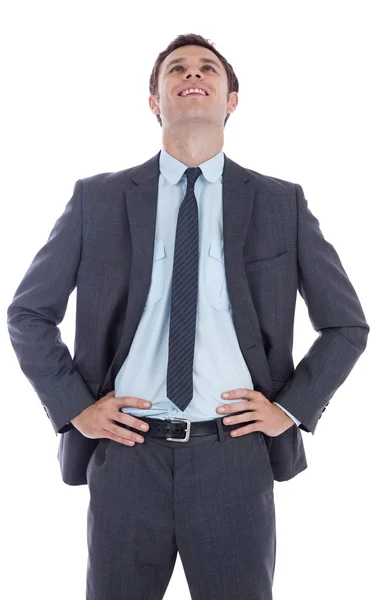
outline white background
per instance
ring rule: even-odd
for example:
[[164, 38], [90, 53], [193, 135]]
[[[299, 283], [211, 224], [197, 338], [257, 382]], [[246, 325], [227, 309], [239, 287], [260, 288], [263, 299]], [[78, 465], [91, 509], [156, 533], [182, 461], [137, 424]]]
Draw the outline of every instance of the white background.
[[[179, 34], [194, 32], [208, 38], [233, 66], [240, 83], [238, 108], [225, 126], [225, 154], [246, 168], [301, 184], [326, 238], [333, 243], [361, 301], [369, 324], [373, 324], [372, 263], [373, 148], [372, 39], [373, 22], [369, 17], [369, 2], [265, 2], [251, 3], [155, 2], [35, 2], [3, 3], [1, 20], [2, 92], [1, 96], [2, 196], [2, 301], [1, 506], [1, 545], [3, 553], [0, 595], [8, 600], [33, 597], [42, 600], [82, 600], [85, 596], [87, 486], [72, 487], [62, 483], [57, 458], [58, 440], [31, 385], [22, 374], [10, 343], [6, 325], [6, 310], [23, 275], [70, 198], [75, 180], [98, 173], [124, 169], [146, 161], [161, 149], [161, 128], [148, 106], [148, 83], [155, 57]], [[309, 468], [289, 482], [275, 482], [277, 525], [277, 559], [273, 592], [276, 600], [371, 598], [373, 553], [372, 482], [374, 409], [370, 367], [373, 360], [370, 336], [368, 347], [325, 411], [314, 435], [302, 432]], [[315, 338], [302, 297], [298, 298], [295, 327], [294, 360], [297, 365]], [[179, 556], [164, 599], [191, 598]], [[72, 293], [61, 329], [62, 337], [73, 354], [76, 292]]]

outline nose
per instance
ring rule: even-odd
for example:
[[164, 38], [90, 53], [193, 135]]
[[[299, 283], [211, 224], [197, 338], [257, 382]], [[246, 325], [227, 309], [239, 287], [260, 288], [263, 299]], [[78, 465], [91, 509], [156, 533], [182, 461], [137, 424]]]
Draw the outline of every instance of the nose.
[[190, 78], [194, 76], [194, 75], [199, 78], [201, 78], [201, 76], [197, 69], [191, 69], [188, 71], [187, 78]]

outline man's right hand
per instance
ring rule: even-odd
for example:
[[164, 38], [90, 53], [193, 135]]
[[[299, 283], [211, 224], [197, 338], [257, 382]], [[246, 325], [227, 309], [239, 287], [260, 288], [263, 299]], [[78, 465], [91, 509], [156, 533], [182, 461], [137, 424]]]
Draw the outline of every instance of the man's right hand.
[[145, 438], [132, 431], [114, 423], [114, 421], [120, 422], [140, 430], [145, 426], [144, 432], [149, 429], [149, 424], [129, 414], [123, 413], [119, 409], [123, 407], [148, 408], [153, 404], [150, 402], [145, 406], [146, 400], [135, 397], [115, 397], [115, 390], [113, 390], [79, 413], [71, 422], [77, 430], [85, 436], [92, 439], [103, 438], [107, 438], [123, 444], [133, 446], [136, 442], [143, 443]]

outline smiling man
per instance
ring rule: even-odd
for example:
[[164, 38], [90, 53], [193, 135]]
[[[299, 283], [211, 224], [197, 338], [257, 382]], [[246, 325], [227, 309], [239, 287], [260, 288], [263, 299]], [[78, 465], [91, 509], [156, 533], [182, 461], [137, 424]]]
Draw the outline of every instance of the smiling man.
[[[87, 600], [162, 600], [179, 552], [193, 600], [271, 600], [276, 556], [274, 481], [289, 480], [307, 468], [301, 430], [313, 434], [327, 405], [366, 347], [369, 328], [358, 298], [333, 246], [325, 239], [299, 184], [261, 174], [235, 163], [223, 151], [225, 125], [238, 106], [238, 80], [231, 65], [206, 38], [191, 34], [179, 36], [159, 55], [151, 72], [149, 106], [162, 128], [162, 150], [144, 163], [113, 173], [103, 173], [77, 181], [70, 201], [22, 280], [8, 309], [8, 330], [22, 369], [36, 390], [56, 434], [61, 434], [58, 458], [64, 483], [89, 486]], [[295, 369], [292, 357], [293, 323], [298, 290], [307, 305], [312, 326], [320, 335]], [[64, 315], [70, 292], [77, 287], [75, 354], [72, 358], [57, 329]]]
[[153, 93], [149, 99], [150, 107], [155, 115], [159, 115], [162, 126], [162, 145], [166, 151], [189, 167], [195, 166], [207, 161], [223, 150], [224, 122], [227, 116], [234, 112], [238, 103], [238, 83], [234, 72], [230, 73], [232, 81], [231, 87], [226, 69], [215, 53], [205, 47], [194, 45], [188, 45], [177, 48], [168, 54], [160, 65], [157, 82], [151, 79], [151, 89]]

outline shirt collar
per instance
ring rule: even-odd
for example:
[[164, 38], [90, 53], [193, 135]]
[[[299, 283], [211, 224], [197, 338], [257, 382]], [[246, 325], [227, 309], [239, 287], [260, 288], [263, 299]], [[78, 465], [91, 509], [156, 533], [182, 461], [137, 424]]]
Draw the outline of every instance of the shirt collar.
[[[185, 171], [189, 167], [171, 155], [163, 148], [161, 150], [159, 162], [159, 168], [162, 174], [167, 180], [171, 184], [173, 185], [179, 182]], [[224, 163], [224, 154], [222, 149], [220, 152], [208, 160], [198, 165], [202, 169], [202, 174], [206, 180], [212, 183], [217, 181], [222, 175]]]

